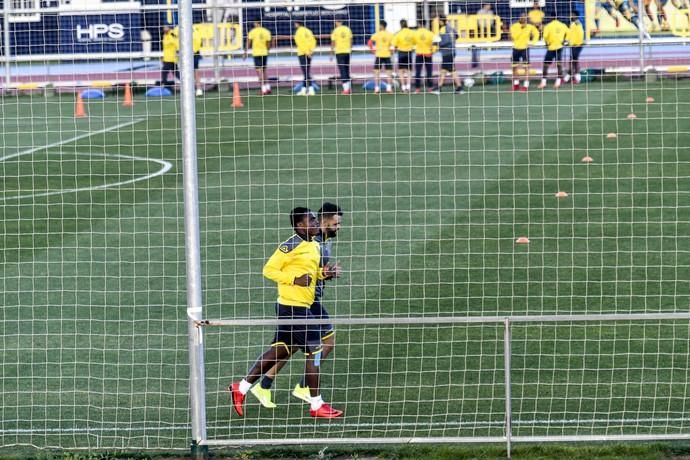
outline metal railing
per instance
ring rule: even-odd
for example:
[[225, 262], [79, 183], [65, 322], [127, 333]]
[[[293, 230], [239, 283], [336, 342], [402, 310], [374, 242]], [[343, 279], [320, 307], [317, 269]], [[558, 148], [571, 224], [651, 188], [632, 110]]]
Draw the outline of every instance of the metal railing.
[[[669, 322], [690, 321], [690, 313], [660, 313], [543, 315], [481, 316], [434, 316], [400, 317], [332, 318], [325, 320], [309, 320], [309, 324], [328, 324], [348, 326], [403, 326], [407, 325], [426, 326], [485, 324], [503, 324], [503, 359], [505, 407], [504, 432], [503, 436], [443, 437], [342, 437], [283, 439], [202, 439], [197, 441], [200, 445], [220, 447], [231, 446], [318, 444], [421, 444], [448, 443], [505, 443], [509, 459], [513, 443], [605, 441], [645, 441], [690, 440], [690, 432], [673, 434], [662, 433], [656, 434], [524, 435], [515, 435], [513, 427], [515, 421], [513, 416], [512, 377], [512, 325], [517, 324], [544, 324], [660, 321]], [[198, 330], [197, 334], [201, 338], [203, 328], [212, 327], [236, 327], [292, 325], [304, 325], [306, 320], [294, 319], [235, 319], [201, 320], [190, 317]]]

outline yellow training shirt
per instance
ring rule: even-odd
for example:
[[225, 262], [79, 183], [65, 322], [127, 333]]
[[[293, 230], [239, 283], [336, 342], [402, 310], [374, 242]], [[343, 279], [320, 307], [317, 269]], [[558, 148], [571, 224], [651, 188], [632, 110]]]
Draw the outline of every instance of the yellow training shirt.
[[570, 46], [577, 47], [584, 45], [584, 29], [582, 25], [579, 21], [571, 22], [567, 38]]
[[192, 36], [192, 45], [193, 53], [199, 53], [202, 47], [202, 39], [201, 34], [197, 30], [193, 29]]
[[434, 46], [433, 42], [434, 38], [434, 34], [426, 28], [421, 27], [416, 30], [414, 38], [415, 42], [415, 51], [417, 55], [423, 55], [428, 56], [433, 54], [434, 50]]
[[537, 9], [533, 9], [528, 12], [528, 18], [531, 23], [535, 25], [538, 25], [542, 23], [544, 18], [545, 14], [542, 10]]
[[536, 27], [531, 24], [522, 24], [518, 22], [512, 25], [510, 29], [510, 35], [513, 42], [513, 48], [519, 50], [527, 49], [530, 44], [535, 44], [539, 38], [539, 33]]
[[271, 39], [271, 32], [267, 29], [263, 27], [255, 27], [248, 33], [247, 38], [251, 41], [252, 51], [252, 56], [259, 57], [268, 55], [269, 46]]
[[164, 35], [162, 42], [163, 52], [163, 62], [173, 63], [177, 63], [177, 54], [179, 46], [179, 41], [177, 36], [174, 31], [170, 31]]
[[[263, 269], [263, 276], [277, 283], [278, 291], [278, 303], [283, 305], [304, 307], [309, 308], [314, 301], [317, 280], [324, 279], [320, 264], [321, 256], [319, 243], [313, 240], [309, 241], [303, 240], [299, 235], [295, 235], [280, 245], [266, 263]], [[307, 287], [294, 285], [294, 279], [308, 273], [311, 277], [311, 284]]]
[[409, 52], [414, 50], [415, 42], [415, 32], [408, 28], [403, 28], [398, 32], [394, 35], [393, 39], [392, 44], [396, 49], [402, 52]]
[[561, 49], [565, 40], [566, 40], [569, 30], [567, 26], [558, 20], [554, 20], [544, 27], [543, 34], [543, 38], [549, 51], [553, 51]]
[[350, 28], [344, 25], [340, 25], [333, 30], [331, 36], [331, 41], [333, 45], [335, 54], [347, 54], [351, 53], [352, 49], [352, 32]]
[[386, 30], [382, 30], [384, 31], [379, 31], [372, 35], [370, 39], [375, 45], [375, 56], [382, 58], [391, 58], [391, 44], [393, 40], [393, 34]]
[[316, 47], [316, 40], [311, 30], [304, 26], [300, 26], [297, 30], [294, 36], [294, 40], [297, 48], [297, 52], [298, 56], [307, 55], [311, 55]]

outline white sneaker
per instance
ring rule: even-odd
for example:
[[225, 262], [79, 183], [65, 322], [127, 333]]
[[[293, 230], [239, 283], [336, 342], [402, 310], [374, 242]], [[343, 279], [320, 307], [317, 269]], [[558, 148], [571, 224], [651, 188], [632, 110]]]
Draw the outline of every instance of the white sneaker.
[[311, 96], [315, 95], [315, 91], [314, 87], [310, 86], [308, 90], [308, 95]]
[[297, 94], [298, 95], [302, 96], [306, 96], [307, 94], [307, 89], [304, 87], [303, 86]]
[[196, 90], [196, 96], [202, 96], [204, 94], [202, 88], [201, 90], [200, 88]]
[[547, 85], [546, 82], [542, 81], [538, 86], [539, 89], [544, 89], [546, 86]]

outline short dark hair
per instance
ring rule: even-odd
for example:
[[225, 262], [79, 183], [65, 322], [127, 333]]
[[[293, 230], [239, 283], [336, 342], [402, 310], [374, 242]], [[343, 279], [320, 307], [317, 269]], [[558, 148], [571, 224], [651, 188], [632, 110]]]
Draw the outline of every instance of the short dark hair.
[[327, 216], [331, 216], [335, 215], [342, 216], [343, 212], [341, 208], [336, 204], [328, 202], [324, 202], [318, 212], [318, 217]]
[[400, 22], [400, 26], [401, 28], [405, 28], [408, 27], [407, 20], [405, 19], [401, 19]]
[[387, 22], [384, 20], [380, 20], [379, 23], [379, 25], [385, 28], [387, 27]]
[[293, 22], [295, 25], [302, 26], [304, 25], [303, 21], [299, 20], [294, 20]]
[[295, 207], [290, 213], [290, 223], [294, 229], [300, 221], [301, 222], [304, 218], [312, 213], [311, 209], [304, 207]]

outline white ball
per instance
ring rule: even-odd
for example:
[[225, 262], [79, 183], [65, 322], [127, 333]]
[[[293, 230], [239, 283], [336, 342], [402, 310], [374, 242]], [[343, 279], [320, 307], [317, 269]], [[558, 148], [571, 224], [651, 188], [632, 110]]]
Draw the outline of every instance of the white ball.
[[472, 88], [475, 84], [475, 80], [472, 78], [465, 78], [464, 81], [464, 85], [468, 88]]

